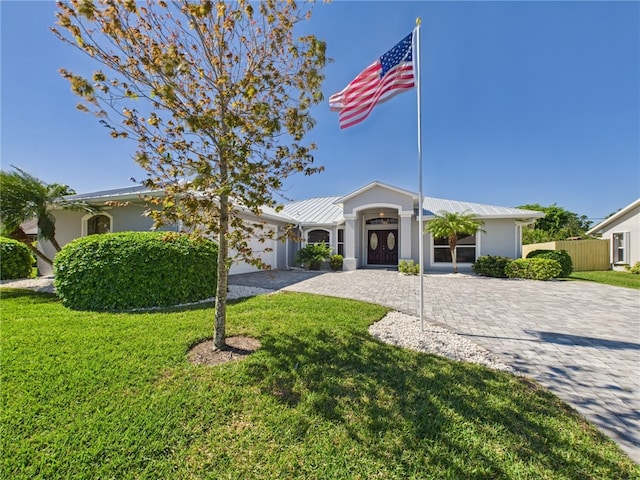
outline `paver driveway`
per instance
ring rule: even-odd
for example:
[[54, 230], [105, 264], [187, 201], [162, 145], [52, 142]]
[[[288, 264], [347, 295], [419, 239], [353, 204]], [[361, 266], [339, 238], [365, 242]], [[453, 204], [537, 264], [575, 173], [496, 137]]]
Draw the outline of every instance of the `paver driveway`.
[[[471, 275], [428, 274], [424, 276], [425, 320], [439, 324], [485, 347], [524, 374], [533, 377], [575, 408], [619, 444], [636, 462], [640, 463], [640, 291], [579, 281], [555, 281], [547, 282], [485, 278]], [[350, 272], [315, 273], [307, 272], [263, 272], [230, 277], [230, 283], [350, 298], [382, 304], [412, 315], [418, 315], [419, 277], [400, 276], [397, 272], [378, 270], [359, 270]]]

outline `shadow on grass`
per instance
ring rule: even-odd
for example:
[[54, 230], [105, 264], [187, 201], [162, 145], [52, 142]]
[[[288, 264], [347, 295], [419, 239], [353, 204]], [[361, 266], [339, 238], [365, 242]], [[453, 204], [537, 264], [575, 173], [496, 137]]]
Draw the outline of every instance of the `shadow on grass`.
[[0, 299], [6, 300], [13, 299], [29, 299], [31, 303], [56, 303], [60, 301], [55, 294], [46, 292], [39, 292], [27, 289], [2, 288], [0, 291]]
[[[439, 357], [411, 352], [376, 342], [367, 333], [319, 330], [298, 336], [291, 334], [266, 335], [261, 337], [263, 361], [248, 364], [249, 374], [255, 378], [264, 393], [271, 395], [286, 408], [311, 409], [312, 414], [342, 425], [353, 440], [367, 445], [372, 455], [402, 464], [403, 471], [418, 473], [420, 468], [442, 465], [447, 468], [447, 478], [500, 478], [513, 476], [504, 467], [515, 460], [522, 465], [536, 465], [551, 472], [574, 473], [567, 478], [580, 478], [595, 465], [614, 473], [612, 478], [626, 478], [617, 464], [593, 446], [606, 438], [594, 428], [589, 429], [584, 419], [546, 390], [525, 379], [473, 365], [453, 362]], [[575, 439], [576, 431], [585, 437]], [[396, 437], [387, 443], [380, 439]], [[572, 433], [566, 434], [568, 424]]]

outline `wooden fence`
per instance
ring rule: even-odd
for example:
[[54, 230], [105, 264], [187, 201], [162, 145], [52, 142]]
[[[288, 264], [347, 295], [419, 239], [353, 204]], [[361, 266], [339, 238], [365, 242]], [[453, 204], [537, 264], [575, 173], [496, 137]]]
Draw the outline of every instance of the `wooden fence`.
[[572, 258], [574, 271], [610, 270], [610, 262], [610, 258], [609, 239], [603, 240], [587, 240], [559, 241], [522, 245], [522, 251], [523, 259], [530, 252], [534, 250], [566, 250]]

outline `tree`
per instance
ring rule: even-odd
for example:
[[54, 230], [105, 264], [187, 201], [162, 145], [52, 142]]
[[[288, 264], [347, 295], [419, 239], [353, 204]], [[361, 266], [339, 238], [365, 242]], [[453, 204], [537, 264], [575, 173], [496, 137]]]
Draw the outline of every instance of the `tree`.
[[592, 222], [584, 215], [578, 215], [554, 204], [547, 207], [537, 204], [531, 204], [523, 205], [516, 208], [544, 212], [546, 217], [537, 219], [533, 227], [523, 229], [523, 244], [538, 243], [559, 240], [564, 240], [568, 238], [584, 236], [589, 229]]
[[453, 273], [458, 273], [457, 262], [456, 248], [459, 235], [474, 235], [484, 223], [473, 214], [469, 213], [461, 213], [441, 211], [425, 225], [425, 232], [431, 233], [435, 239], [443, 238], [447, 238], [453, 265]]
[[52, 260], [31, 243], [22, 229], [21, 224], [31, 219], [37, 219], [39, 237], [50, 242], [58, 252], [61, 248], [55, 237], [55, 219], [51, 212], [53, 209], [82, 210], [95, 213], [97, 209], [81, 201], [70, 201], [64, 198], [67, 195], [75, 194], [75, 191], [66, 185], [48, 184], [16, 167], [12, 166], [13, 172], [0, 171], [0, 212], [1, 234], [23, 242], [32, 252], [44, 261], [52, 266]]
[[219, 247], [214, 343], [216, 349], [225, 347], [226, 299], [231, 247], [254, 266], [265, 266], [252, 252], [247, 241], [248, 235], [269, 236], [263, 224], [243, 221], [241, 209], [260, 217], [262, 206], [275, 207], [284, 179], [297, 171], [309, 176], [323, 169], [312, 166], [315, 144], [303, 144], [303, 137], [315, 125], [309, 109], [321, 101], [322, 69], [326, 62], [325, 43], [310, 35], [294, 38], [294, 26], [311, 15], [308, 4], [302, 9], [294, 2], [280, 2], [275, 0], [224, 2], [178, 0], [170, 3], [153, 0], [144, 2], [105, 0], [99, 3], [88, 0], [58, 1], [57, 28], [52, 29], [59, 39], [83, 51], [108, 70], [94, 72], [91, 80], [62, 68], [61, 74], [70, 81], [72, 90], [82, 98], [79, 109], [95, 113], [114, 138], [130, 138], [137, 142], [136, 162], [147, 171], [145, 186], [165, 192], [149, 212], [156, 226], [179, 222], [197, 235], [217, 236]]

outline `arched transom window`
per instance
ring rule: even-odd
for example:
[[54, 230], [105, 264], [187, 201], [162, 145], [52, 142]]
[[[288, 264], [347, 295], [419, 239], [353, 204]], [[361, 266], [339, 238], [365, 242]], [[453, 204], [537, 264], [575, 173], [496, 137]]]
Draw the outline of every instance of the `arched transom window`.
[[315, 229], [317, 230], [312, 230], [308, 232], [307, 239], [308, 243], [321, 243], [330, 244], [330, 233], [325, 230]]
[[87, 235], [100, 234], [109, 233], [111, 230], [111, 220], [108, 216], [104, 215], [96, 215], [87, 219]]

